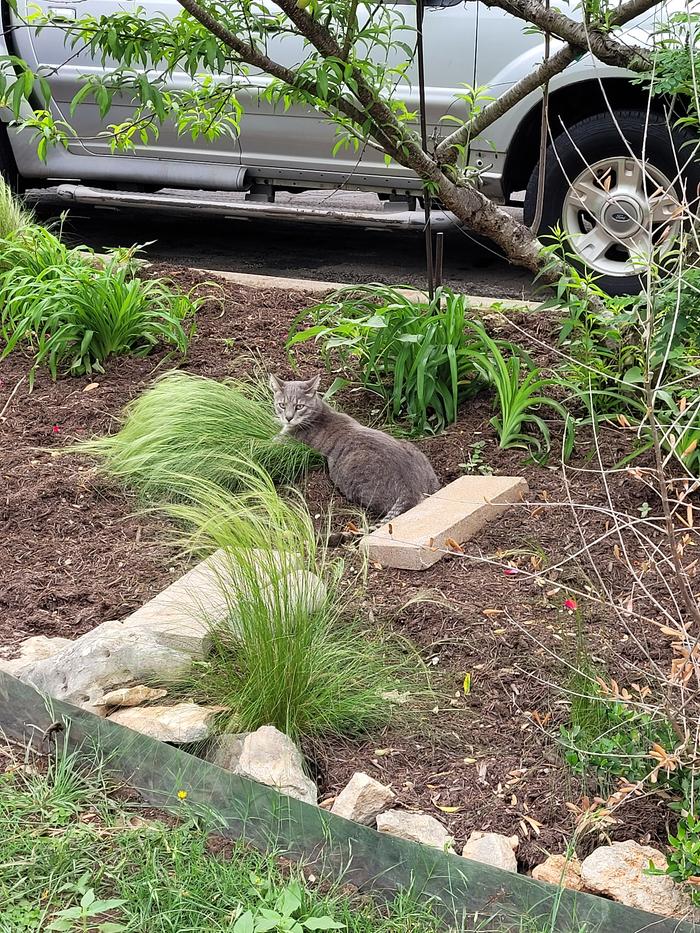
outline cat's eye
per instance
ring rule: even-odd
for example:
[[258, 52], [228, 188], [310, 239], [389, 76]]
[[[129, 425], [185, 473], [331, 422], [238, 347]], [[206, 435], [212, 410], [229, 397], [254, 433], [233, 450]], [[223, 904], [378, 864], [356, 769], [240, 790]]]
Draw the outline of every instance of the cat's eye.
[[301, 410], [305, 408], [307, 404], [299, 402], [296, 405], [296, 409], [299, 410]]

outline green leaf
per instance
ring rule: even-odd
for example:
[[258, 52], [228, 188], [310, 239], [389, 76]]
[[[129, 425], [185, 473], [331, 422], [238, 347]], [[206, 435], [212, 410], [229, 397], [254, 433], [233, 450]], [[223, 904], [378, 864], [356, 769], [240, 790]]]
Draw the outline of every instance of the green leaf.
[[254, 917], [251, 911], [247, 909], [236, 921], [232, 929], [232, 933], [255, 933]]

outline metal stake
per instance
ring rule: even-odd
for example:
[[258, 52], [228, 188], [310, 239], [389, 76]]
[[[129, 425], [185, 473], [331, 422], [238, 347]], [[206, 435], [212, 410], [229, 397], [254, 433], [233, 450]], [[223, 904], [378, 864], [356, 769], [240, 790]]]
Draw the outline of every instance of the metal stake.
[[436, 235], [436, 244], [434, 270], [435, 272], [435, 286], [437, 289], [441, 288], [443, 281], [443, 265], [444, 243], [444, 233], [439, 231]]

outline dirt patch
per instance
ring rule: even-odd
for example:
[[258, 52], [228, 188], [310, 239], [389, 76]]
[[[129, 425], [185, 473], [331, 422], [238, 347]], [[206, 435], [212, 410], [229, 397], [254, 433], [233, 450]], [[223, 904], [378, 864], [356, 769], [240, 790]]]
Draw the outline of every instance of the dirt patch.
[[[615, 602], [630, 588], [609, 506], [638, 516], [652, 493], [628, 473], [614, 474], [605, 486], [594, 470], [593, 448], [581, 442], [566, 474], [559, 468], [526, 463], [523, 451], [500, 451], [489, 421], [493, 414], [489, 398], [478, 398], [463, 408], [459, 421], [443, 435], [420, 442], [445, 483], [461, 475], [476, 442], [483, 442], [483, 460], [497, 473], [526, 476], [531, 490], [527, 501], [487, 528], [459, 557], [446, 559], [421, 574], [370, 568], [363, 616], [393, 627], [418, 647], [440, 693], [434, 710], [413, 736], [390, 729], [366, 742], [335, 742], [315, 750], [322, 795], [334, 795], [355, 770], [363, 770], [394, 787], [400, 806], [425, 810], [444, 821], [461, 846], [472, 828], [520, 835], [518, 855], [525, 868], [541, 860], [543, 851], [561, 851], [575, 824], [566, 802], [578, 804], [584, 791], [565, 766], [553, 736], [566, 716], [565, 685], [580, 637], [585, 637], [588, 653], [623, 683], [650, 681], [650, 662], [668, 663], [671, 649], [651, 620], [630, 636], [618, 612], [597, 598], [600, 570]], [[284, 344], [292, 318], [315, 299], [296, 292], [253, 290], [222, 281], [205, 287], [207, 297], [187, 360], [178, 361], [161, 353], [142, 360], [120, 359], [92, 378], [50, 380], [41, 372], [31, 394], [26, 383], [27, 359], [17, 352], [1, 365], [0, 412], [5, 404], [0, 465], [5, 490], [0, 510], [3, 532], [0, 555], [4, 571], [0, 613], [5, 654], [30, 634], [77, 636], [105, 620], [125, 616], [162, 589], [183, 569], [162, 537], [163, 523], [139, 513], [135, 498], [98, 477], [87, 460], [56, 454], [71, 441], [111, 430], [125, 403], [139, 393], [156, 375], [173, 366], [214, 378], [240, 375], [259, 364], [283, 376], [290, 372]], [[607, 829], [612, 837], [665, 841], [665, 810], [650, 798], [625, 809], [621, 823]], [[321, 521], [334, 492], [324, 473], [312, 473], [304, 489], [313, 514]], [[622, 433], [611, 429], [602, 439], [601, 457], [612, 464], [627, 446]], [[357, 393], [346, 393], [341, 404], [367, 421], [372, 419], [371, 401]], [[171, 275], [183, 290], [201, 284], [189, 270], [160, 266], [150, 272]], [[545, 316], [515, 320], [546, 340], [553, 322]], [[572, 594], [584, 608], [580, 621], [563, 603]], [[308, 375], [319, 365], [309, 347], [301, 371]], [[654, 617], [653, 604], [637, 593], [637, 610]], [[538, 573], [561, 562], [553, 583], [545, 583]], [[589, 559], [580, 553], [582, 536], [596, 543]], [[580, 503], [579, 524], [572, 520], [569, 499]], [[658, 592], [662, 582], [649, 570], [649, 591]], [[633, 560], [644, 560], [643, 549], [632, 541]], [[470, 674], [471, 690], [465, 697], [463, 680]]]

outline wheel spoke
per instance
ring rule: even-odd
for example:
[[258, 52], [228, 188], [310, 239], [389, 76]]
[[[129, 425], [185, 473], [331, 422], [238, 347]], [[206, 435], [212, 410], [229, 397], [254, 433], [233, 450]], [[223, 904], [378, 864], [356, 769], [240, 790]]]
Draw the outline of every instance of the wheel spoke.
[[600, 188], [591, 176], [579, 178], [572, 186], [572, 195], [575, 201], [579, 203], [581, 207], [596, 218], [600, 218], [603, 209], [608, 200], [608, 196], [606, 191]]
[[574, 248], [585, 261], [591, 264], [603, 256], [610, 247], [615, 242], [613, 237], [599, 224], [596, 224], [593, 229], [586, 234], [573, 238], [573, 244]]
[[654, 223], [659, 224], [682, 219], [685, 210], [676, 197], [672, 190], [667, 190], [660, 186], [658, 186], [648, 199], [651, 217]]
[[618, 193], [624, 191], [642, 198], [646, 197], [644, 185], [644, 175], [640, 163], [637, 159], [630, 157], [611, 160], [611, 165], [614, 169], [616, 174], [616, 184], [611, 188], [611, 192]]

